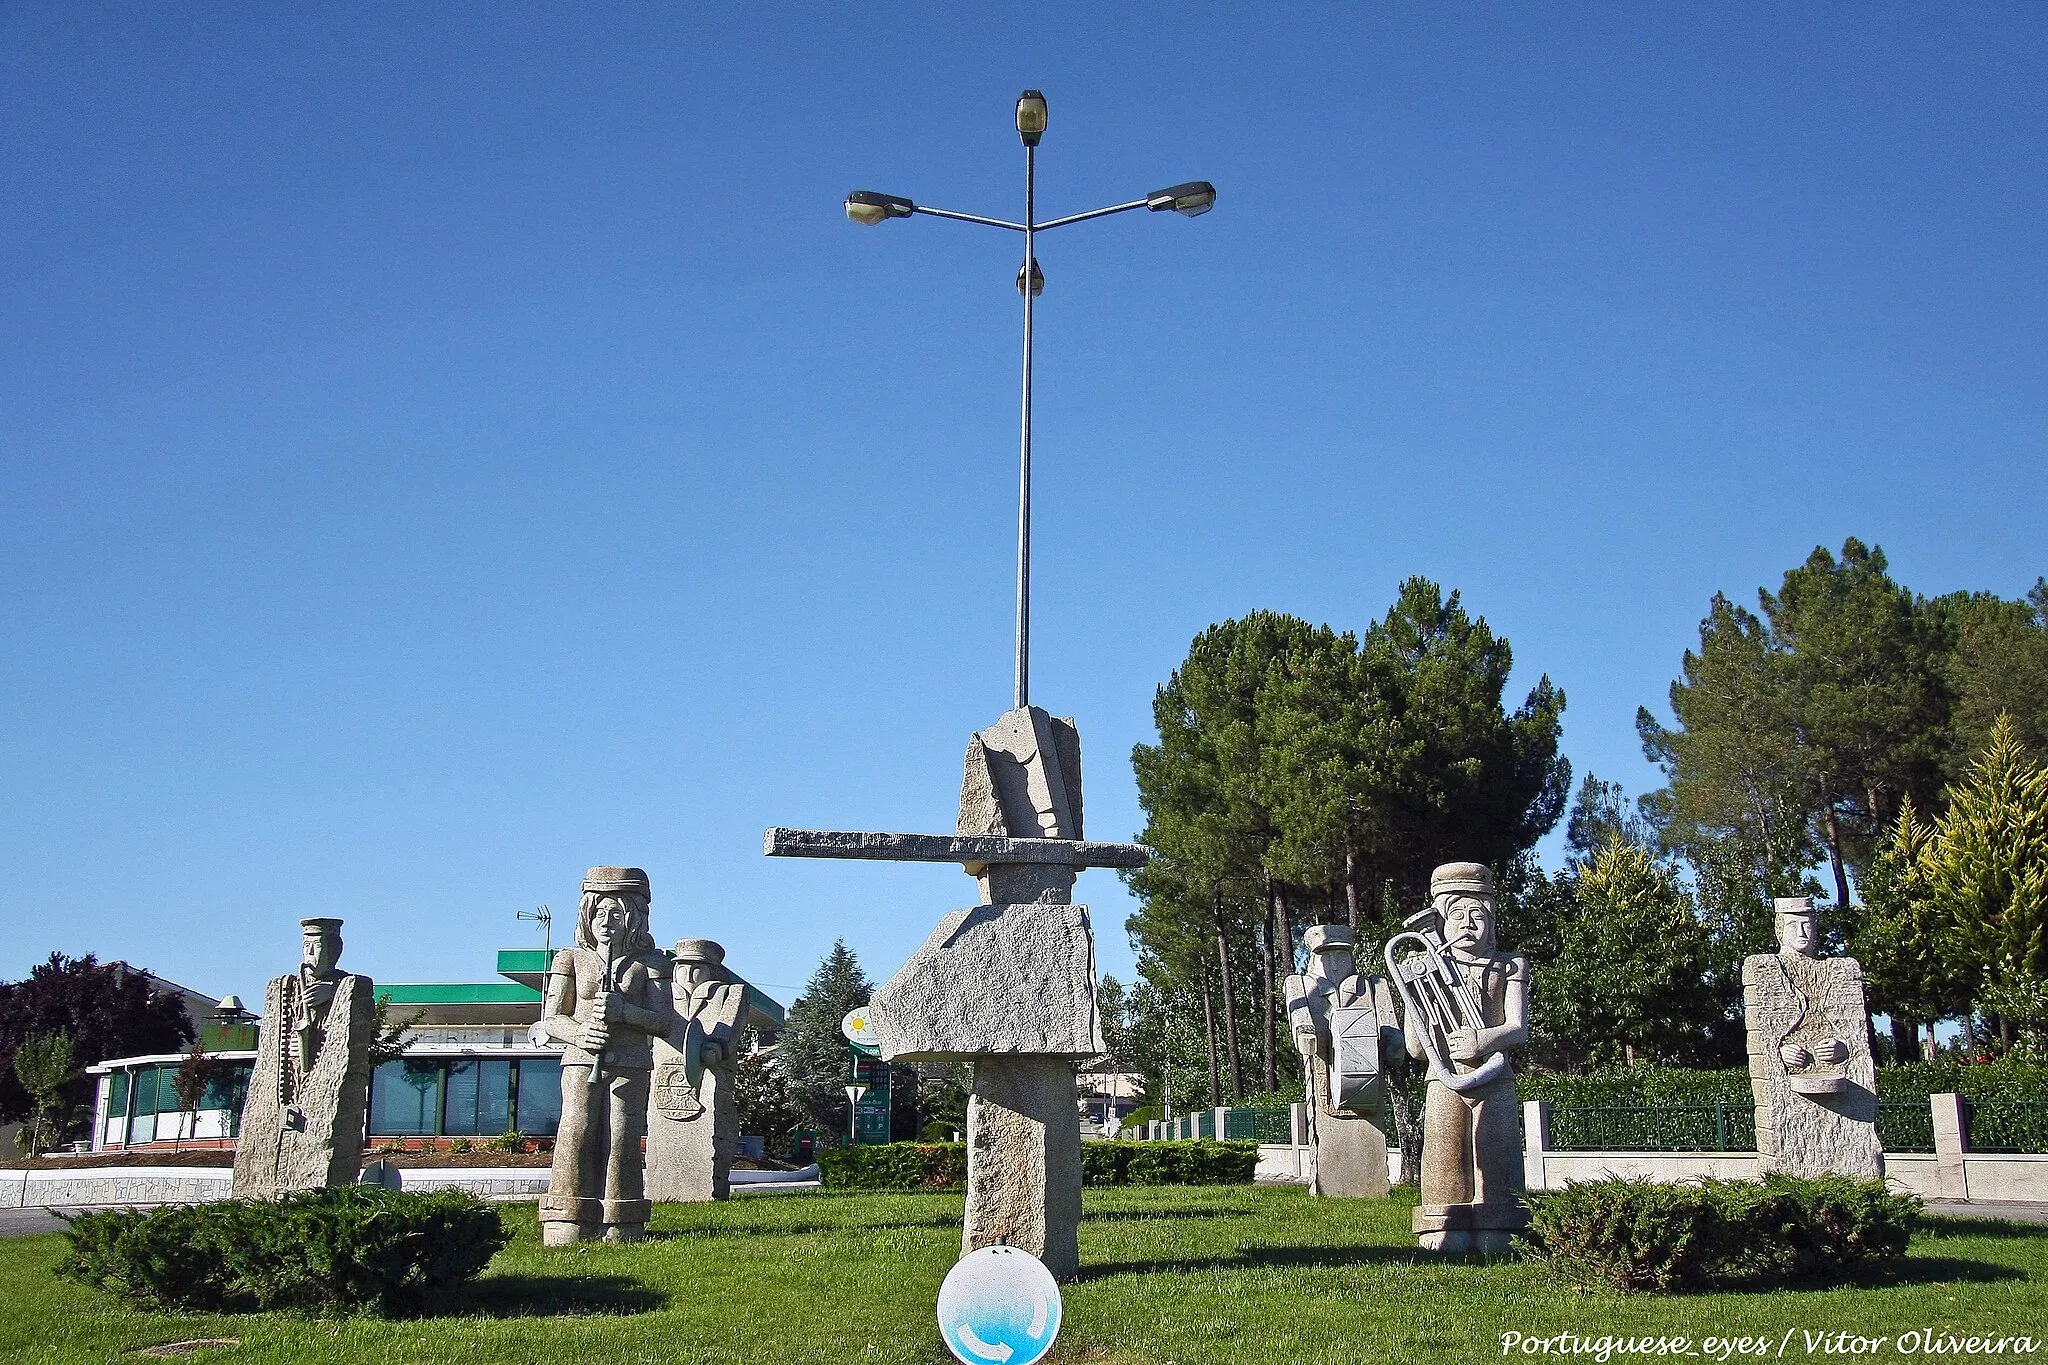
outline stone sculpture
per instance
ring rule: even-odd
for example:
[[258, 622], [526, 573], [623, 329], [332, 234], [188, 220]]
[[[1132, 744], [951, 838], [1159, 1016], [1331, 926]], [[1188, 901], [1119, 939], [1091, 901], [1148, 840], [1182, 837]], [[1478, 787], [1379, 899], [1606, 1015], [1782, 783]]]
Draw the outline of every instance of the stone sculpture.
[[[1385, 957], [1408, 1008], [1405, 1035], [1409, 1055], [1429, 1063], [1419, 1206], [1411, 1225], [1423, 1248], [1447, 1252], [1502, 1252], [1528, 1220], [1514, 1074], [1508, 1054], [1527, 1039], [1529, 966], [1526, 958], [1498, 951], [1495, 940], [1497, 917], [1491, 871], [1477, 863], [1448, 863], [1432, 872], [1430, 909], [1407, 920], [1411, 930], [1389, 942]], [[1421, 951], [1398, 957], [1402, 945], [1420, 946]]]
[[1833, 1174], [1862, 1179], [1883, 1179], [1885, 1163], [1876, 1129], [1877, 1105], [1874, 1062], [1869, 1045], [1866, 1000], [1860, 965], [1851, 957], [1818, 958], [1818, 927], [1811, 897], [1775, 899], [1779, 952], [1746, 957], [1742, 969], [1748, 1061], [1755, 1103], [1758, 1170], [1805, 1177]]
[[594, 1239], [625, 1243], [642, 1239], [651, 1209], [645, 1190], [642, 1140], [646, 1137], [655, 1039], [670, 1036], [673, 1020], [670, 962], [656, 949], [648, 929], [650, 887], [644, 870], [625, 867], [592, 867], [584, 879], [574, 946], [555, 953], [540, 1019], [545, 1035], [566, 1047], [561, 1072], [562, 1105], [548, 1192], [539, 1203], [543, 1244], [553, 1246]]
[[672, 993], [674, 1010], [667, 1031], [653, 1040], [654, 1064], [646, 1142], [646, 1195], [650, 1200], [690, 1202], [728, 1198], [731, 1162], [740, 1132], [733, 1083], [733, 1065], [737, 1058], [746, 997], [746, 985], [732, 981], [723, 968], [724, 948], [709, 939], [684, 939], [674, 945]]
[[375, 1003], [371, 979], [338, 969], [343, 947], [340, 918], [302, 919], [302, 961], [298, 970], [268, 982], [256, 1060], [242, 1114], [232, 1188], [237, 1197], [275, 1198], [286, 1193], [354, 1183], [360, 1175]]
[[1307, 972], [1286, 977], [1285, 998], [1296, 1045], [1304, 1060], [1309, 1131], [1314, 1163], [1309, 1192], [1323, 1197], [1384, 1198], [1389, 1192], [1385, 1073], [1386, 1056], [1399, 1054], [1404, 1045], [1390, 989], [1384, 977], [1359, 975], [1354, 964], [1352, 931], [1344, 926], [1316, 925], [1304, 932], [1304, 944], [1310, 956]]
[[1019, 707], [969, 740], [955, 836], [770, 829], [764, 850], [772, 856], [840, 857], [958, 862], [978, 881], [980, 905], [948, 913], [910, 961], [875, 992], [868, 1007], [870, 1024], [885, 1060], [971, 1062], [973, 1077], [968, 1109], [968, 1189], [961, 1254], [1000, 1243], [1028, 1250], [1061, 1280], [1077, 1275], [1081, 1182], [1080, 1131], [1072, 1064], [1105, 1051], [1096, 1007], [1093, 929], [1087, 908], [1069, 903], [1077, 871], [1084, 866], [1141, 867], [1150, 853], [1140, 845], [1087, 842], [1082, 836], [1080, 745], [1074, 724], [1035, 707]]

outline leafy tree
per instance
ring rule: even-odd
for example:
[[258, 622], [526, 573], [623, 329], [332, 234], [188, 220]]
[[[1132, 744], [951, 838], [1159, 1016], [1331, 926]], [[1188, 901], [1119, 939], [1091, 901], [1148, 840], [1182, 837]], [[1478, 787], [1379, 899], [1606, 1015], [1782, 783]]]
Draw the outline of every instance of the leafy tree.
[[62, 1091], [78, 1074], [71, 1038], [62, 1030], [27, 1037], [15, 1050], [12, 1068], [15, 1078], [31, 1098], [28, 1150], [32, 1154], [44, 1150], [60, 1136], [65, 1105]]
[[1725, 1014], [1710, 978], [1706, 936], [1687, 893], [1673, 870], [1615, 832], [1574, 880], [1574, 911], [1559, 924], [1559, 946], [1555, 961], [1538, 970], [1533, 992], [1550, 1033], [1573, 1039], [1594, 1063], [1695, 1060], [1712, 1026]]
[[843, 1088], [847, 1082], [851, 1052], [840, 1026], [846, 1013], [869, 1001], [873, 987], [851, 950], [840, 940], [836, 940], [808, 982], [803, 994], [791, 1005], [776, 1053], [792, 1102], [805, 1113], [823, 1137], [847, 1133], [851, 1116]]
[[779, 1156], [793, 1150], [796, 1132], [808, 1122], [806, 1114], [792, 1100], [787, 1079], [778, 1059], [778, 1048], [761, 1048], [757, 1034], [749, 1028], [733, 1070], [735, 1104], [742, 1133], [761, 1136], [766, 1152]]
[[1589, 772], [1582, 780], [1567, 819], [1566, 845], [1570, 861], [1577, 866], [1589, 865], [1614, 837], [1639, 847], [1651, 847], [1655, 841], [1654, 832], [1637, 809], [1628, 803], [1621, 784], [1603, 781]]
[[1922, 826], [1906, 806], [1881, 851], [1871, 911], [1858, 942], [1875, 956], [1875, 979], [1889, 1001], [1904, 1008], [1967, 1014], [1970, 1001], [1983, 1001], [2001, 1020], [2008, 1045], [2014, 1024], [2036, 1027], [2033, 1002], [2048, 982], [2048, 771], [2026, 754], [2013, 721], [2003, 716], [1993, 726], [1989, 745], [1961, 785], [1951, 791], [1948, 808], [1931, 827]]
[[[54, 952], [47, 962], [35, 966], [25, 980], [0, 984], [0, 1123], [28, 1118], [32, 1105], [29, 1093], [21, 1084], [11, 1060], [28, 1038], [62, 1032], [69, 1039], [76, 1065], [83, 1068], [113, 1057], [178, 1051], [195, 1036], [180, 999], [168, 993], [152, 993], [145, 973], [118, 962], [101, 964], [91, 955], [76, 959]], [[68, 1082], [63, 1097], [66, 1108], [86, 1103], [91, 1096], [82, 1075]]]
[[1952, 783], [1965, 779], [1970, 763], [1990, 745], [1992, 728], [2001, 715], [2009, 717], [2021, 746], [2036, 754], [2048, 754], [2048, 582], [2039, 579], [2023, 601], [2006, 601], [1990, 593], [1957, 593], [1932, 600], [1929, 610], [1940, 623], [1947, 651], [1943, 675], [1952, 701], [1945, 772]]

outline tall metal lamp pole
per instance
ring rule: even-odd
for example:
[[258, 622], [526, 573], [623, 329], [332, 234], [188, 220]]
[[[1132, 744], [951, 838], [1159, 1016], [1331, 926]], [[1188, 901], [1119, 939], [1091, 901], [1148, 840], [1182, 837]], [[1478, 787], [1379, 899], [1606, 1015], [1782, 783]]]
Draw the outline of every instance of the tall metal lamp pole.
[[1157, 212], [1171, 210], [1193, 218], [1209, 211], [1215, 203], [1216, 188], [1207, 181], [1188, 182], [1153, 192], [1141, 199], [1041, 222], [1035, 219], [1035, 152], [1048, 123], [1045, 95], [1036, 90], [1025, 90], [1016, 102], [1015, 124], [1026, 154], [1025, 212], [1021, 223], [929, 207], [901, 197], [865, 190], [849, 193], [844, 206], [850, 220], [866, 226], [921, 214], [1017, 231], [1024, 235], [1024, 260], [1016, 281], [1023, 301], [1023, 345], [1020, 450], [1016, 645], [1014, 706], [1020, 709], [1029, 705], [1030, 530], [1032, 469], [1033, 349], [1033, 302], [1044, 290], [1044, 277], [1035, 259], [1035, 234], [1087, 220], [1142, 208]]

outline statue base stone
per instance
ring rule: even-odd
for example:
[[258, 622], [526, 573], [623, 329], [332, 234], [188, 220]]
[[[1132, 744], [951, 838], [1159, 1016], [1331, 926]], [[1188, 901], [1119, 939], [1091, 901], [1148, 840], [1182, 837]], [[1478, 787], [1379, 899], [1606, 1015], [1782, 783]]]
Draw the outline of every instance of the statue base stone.
[[1411, 1227], [1423, 1249], [1446, 1253], [1503, 1253], [1512, 1249], [1513, 1235], [1530, 1223], [1530, 1212], [1522, 1203], [1422, 1205], [1412, 1213]]
[[1030, 1252], [1060, 1281], [1079, 1275], [1078, 1228], [1081, 1214], [1081, 1142], [1071, 1062], [1064, 1057], [1024, 1056], [977, 1056], [968, 1108], [968, 1191], [961, 1254], [1003, 1243]]
[[1369, 1118], [1314, 1113], [1313, 1172], [1309, 1187], [1310, 1195], [1324, 1197], [1382, 1199], [1391, 1193], [1386, 1132]]

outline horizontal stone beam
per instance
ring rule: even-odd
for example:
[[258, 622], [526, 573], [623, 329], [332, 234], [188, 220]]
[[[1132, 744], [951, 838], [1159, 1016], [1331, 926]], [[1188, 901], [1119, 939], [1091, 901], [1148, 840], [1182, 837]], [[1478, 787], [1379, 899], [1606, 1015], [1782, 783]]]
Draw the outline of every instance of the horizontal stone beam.
[[765, 832], [764, 853], [771, 856], [938, 862], [953, 862], [972, 867], [1000, 864], [1034, 863], [1084, 867], [1138, 868], [1148, 863], [1152, 850], [1141, 844], [1058, 839], [809, 830], [774, 827]]

